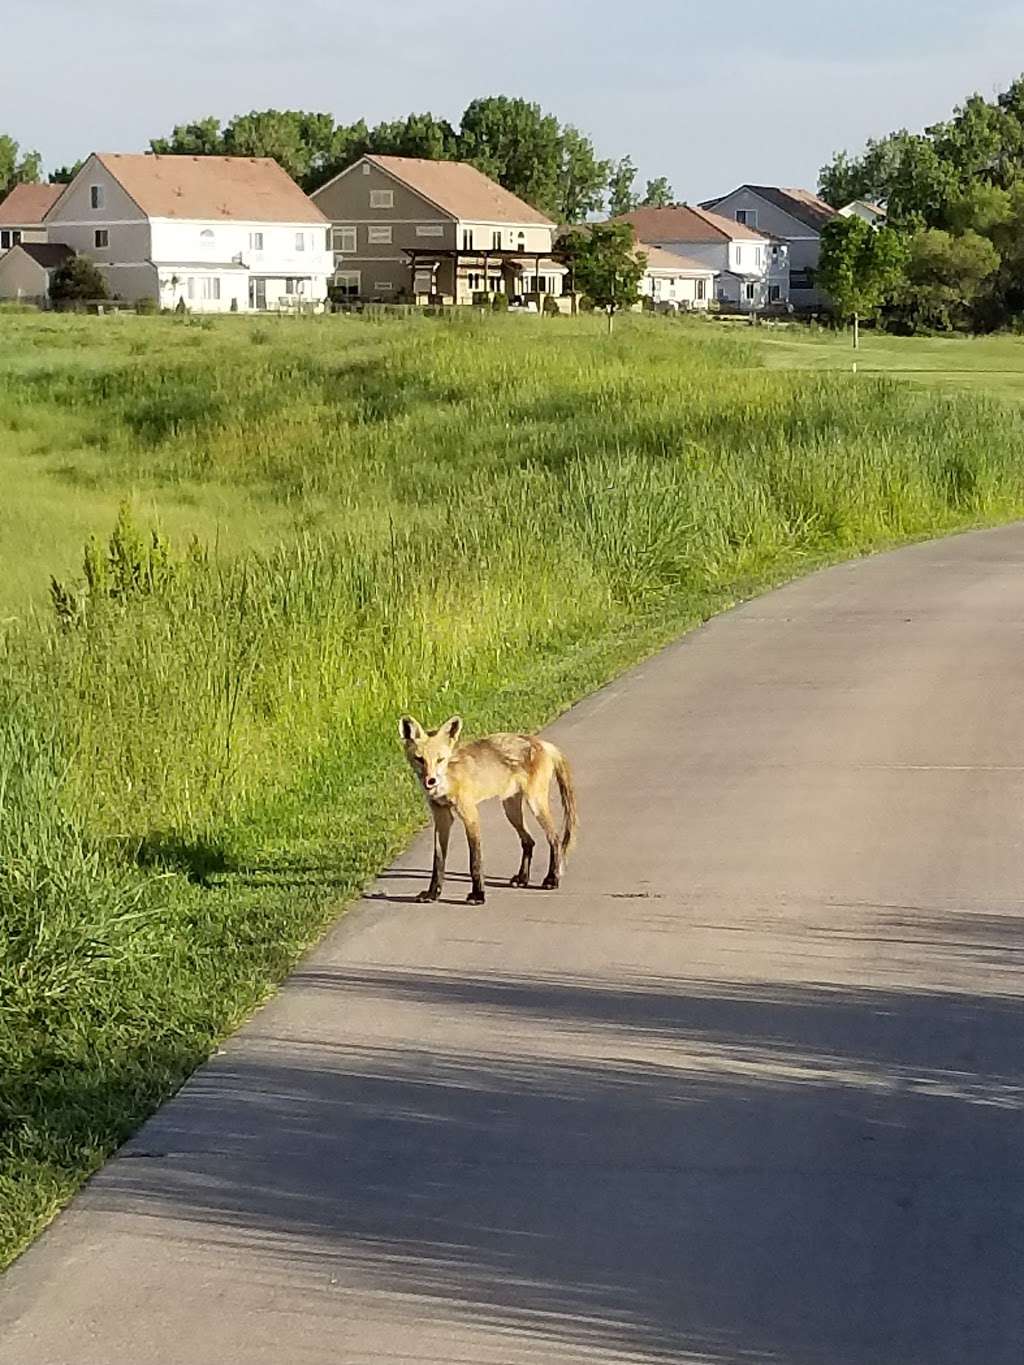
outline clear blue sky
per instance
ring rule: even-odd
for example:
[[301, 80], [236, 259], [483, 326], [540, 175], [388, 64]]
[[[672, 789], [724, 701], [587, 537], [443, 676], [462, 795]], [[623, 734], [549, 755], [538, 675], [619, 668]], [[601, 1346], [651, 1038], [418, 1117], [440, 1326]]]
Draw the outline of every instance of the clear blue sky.
[[666, 174], [679, 197], [697, 201], [745, 181], [814, 186], [819, 166], [838, 148], [859, 149], [866, 137], [934, 121], [973, 90], [990, 97], [1024, 69], [1024, 5], [999, 0], [649, 0], [637, 5], [610, 0], [365, 0], [250, 0], [219, 5], [206, 0], [147, 3], [142, 0], [37, 0], [4, 12], [0, 129], [42, 152], [48, 168], [94, 150], [139, 150], [177, 123], [212, 114], [223, 118], [255, 108], [295, 107], [332, 112], [340, 121], [377, 120], [426, 109], [454, 121], [474, 96], [501, 93], [526, 97], [591, 134], [601, 155], [633, 154], [643, 177]]

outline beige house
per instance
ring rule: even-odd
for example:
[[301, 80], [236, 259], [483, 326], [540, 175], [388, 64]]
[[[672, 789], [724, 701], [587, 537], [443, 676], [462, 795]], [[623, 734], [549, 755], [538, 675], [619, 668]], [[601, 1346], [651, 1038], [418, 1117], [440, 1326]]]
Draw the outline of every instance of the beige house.
[[0, 255], [0, 299], [20, 301], [48, 307], [50, 286], [54, 272], [75, 254], [68, 246], [54, 243], [23, 241]]
[[23, 242], [38, 243], [47, 241], [47, 233], [44, 222], [45, 215], [61, 194], [64, 185], [34, 184], [21, 184], [15, 186], [0, 204], [0, 254]]
[[354, 300], [465, 304], [503, 292], [512, 303], [545, 295], [561, 296], [566, 269], [551, 258], [556, 224], [467, 163], [366, 155], [310, 196], [333, 224], [334, 292]]
[[714, 295], [716, 271], [706, 264], [664, 249], [639, 242], [636, 249], [646, 257], [646, 267], [640, 285], [641, 298], [650, 300], [656, 309], [667, 312], [697, 310], [706, 311]]

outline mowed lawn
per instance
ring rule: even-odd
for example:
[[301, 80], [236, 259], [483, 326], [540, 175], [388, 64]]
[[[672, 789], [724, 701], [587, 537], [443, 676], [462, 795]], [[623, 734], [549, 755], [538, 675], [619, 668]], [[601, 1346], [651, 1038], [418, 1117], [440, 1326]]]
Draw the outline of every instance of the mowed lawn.
[[[993, 357], [971, 395], [848, 370], [842, 340], [662, 318], [624, 317], [610, 337], [601, 318], [479, 317], [471, 311], [452, 319], [70, 318], [0, 314], [0, 1265], [18, 1253], [99, 1163], [270, 992], [300, 954], [424, 819], [397, 744], [396, 717], [408, 709], [426, 719], [461, 712], [471, 733], [535, 727], [665, 641], [743, 596], [829, 560], [1024, 514], [1024, 412], [985, 382], [1020, 353], [1017, 342], [884, 343], [893, 356], [946, 355]], [[61, 579], [59, 618], [50, 605], [51, 574]]]
[[882, 376], [945, 391], [987, 395], [1016, 402], [1024, 402], [1024, 338], [1005, 336], [961, 337], [898, 337], [863, 329], [860, 350], [853, 352], [851, 334], [814, 330], [795, 324], [789, 326], [750, 328], [763, 363], [771, 369], [852, 373], [854, 363], [860, 376]]

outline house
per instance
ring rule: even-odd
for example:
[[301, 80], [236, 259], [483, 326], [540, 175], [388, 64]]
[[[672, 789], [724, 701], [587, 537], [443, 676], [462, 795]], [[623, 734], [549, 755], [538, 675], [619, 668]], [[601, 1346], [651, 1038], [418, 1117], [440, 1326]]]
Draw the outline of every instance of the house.
[[789, 263], [789, 297], [794, 308], [812, 310], [828, 306], [828, 297], [814, 287], [814, 275], [819, 262], [821, 230], [836, 216], [836, 211], [818, 196], [809, 190], [759, 185], [742, 185], [726, 196], [704, 202], [704, 207], [750, 227], [754, 227], [787, 244]]
[[689, 310], [706, 310], [714, 296], [716, 271], [711, 267], [689, 258], [646, 243], [638, 243], [637, 250], [646, 257], [646, 266], [640, 285], [641, 298], [651, 300], [656, 309], [666, 311]]
[[885, 207], [878, 203], [862, 200], [855, 200], [838, 210], [840, 216], [848, 217], [855, 216], [860, 218], [873, 227], [881, 227], [887, 224], [887, 213]]
[[43, 220], [46, 213], [59, 196], [64, 186], [44, 184], [19, 184], [13, 188], [0, 204], [0, 254], [23, 242], [46, 242], [47, 235]]
[[52, 276], [59, 266], [75, 255], [68, 246], [55, 243], [23, 241], [0, 255], [0, 299], [24, 301], [44, 306], [48, 304]]
[[566, 269], [552, 259], [555, 223], [467, 163], [367, 154], [314, 193], [312, 198], [333, 224], [334, 288], [338, 296], [351, 299], [464, 304], [502, 292], [512, 301], [530, 296], [562, 295]]
[[195, 312], [260, 311], [323, 306], [331, 267], [327, 219], [273, 159], [267, 158], [92, 154], [44, 216], [50, 242], [61, 242], [94, 262], [105, 276], [112, 295], [130, 302], [149, 297], [167, 309], [181, 303]]
[[786, 244], [775, 240], [756, 228], [694, 206], [675, 204], [663, 207], [641, 207], [614, 219], [632, 224], [638, 240], [711, 268], [716, 276], [716, 299], [722, 307], [748, 313], [769, 306], [785, 307], [788, 300], [788, 261]]

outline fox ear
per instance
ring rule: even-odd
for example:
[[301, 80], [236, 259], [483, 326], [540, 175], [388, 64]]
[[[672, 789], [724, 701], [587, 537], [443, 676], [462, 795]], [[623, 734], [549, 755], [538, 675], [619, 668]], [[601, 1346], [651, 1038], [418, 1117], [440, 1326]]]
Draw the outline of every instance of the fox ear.
[[401, 740], [408, 742], [413, 742], [423, 738], [423, 731], [421, 726], [415, 719], [410, 716], [401, 716], [399, 728]]
[[452, 743], [456, 742], [463, 728], [463, 723], [461, 718], [457, 716], [452, 716], [441, 728], [441, 733], [446, 734]]

